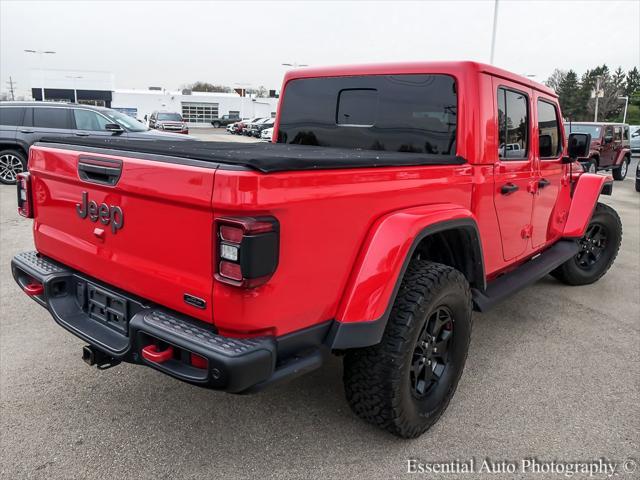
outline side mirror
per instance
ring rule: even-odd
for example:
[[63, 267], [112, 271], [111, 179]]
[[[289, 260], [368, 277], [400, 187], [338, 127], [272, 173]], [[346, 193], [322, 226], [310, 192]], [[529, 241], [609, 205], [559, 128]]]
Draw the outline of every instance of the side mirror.
[[109, 123], [104, 125], [105, 131], [109, 131], [115, 133], [120, 133], [124, 132], [124, 130], [119, 124], [115, 123]]
[[589, 152], [591, 141], [591, 135], [582, 133], [570, 133], [568, 139], [568, 156], [563, 158], [563, 163], [571, 163], [580, 158], [586, 158], [589, 156]]
[[551, 135], [542, 134], [544, 135], [539, 135], [539, 155], [543, 158], [553, 157], [555, 152], [552, 152], [552, 139]]
[[613, 140], [613, 136], [611, 135], [606, 135], [604, 138], [604, 143], [611, 143]]

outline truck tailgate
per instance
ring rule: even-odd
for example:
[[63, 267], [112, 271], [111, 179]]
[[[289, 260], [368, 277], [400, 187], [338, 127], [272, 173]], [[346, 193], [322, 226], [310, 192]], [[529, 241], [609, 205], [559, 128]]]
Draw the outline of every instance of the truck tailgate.
[[[29, 162], [35, 211], [34, 232], [36, 248], [40, 253], [88, 275], [146, 299], [206, 321], [212, 322], [212, 292], [213, 216], [211, 202], [216, 164], [207, 167], [130, 157], [124, 153], [120, 156], [37, 145], [31, 148]], [[204, 301], [196, 307], [185, 301], [185, 294]]]

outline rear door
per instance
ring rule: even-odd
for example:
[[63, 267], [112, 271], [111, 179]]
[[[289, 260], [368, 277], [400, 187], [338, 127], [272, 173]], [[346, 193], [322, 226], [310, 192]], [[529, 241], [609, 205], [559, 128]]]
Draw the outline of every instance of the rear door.
[[21, 134], [25, 137], [30, 145], [42, 139], [53, 137], [68, 136], [72, 134], [72, 128], [71, 109], [66, 107], [56, 107], [34, 106], [26, 110], [25, 114], [24, 125], [20, 130]]
[[607, 167], [613, 165], [615, 156], [614, 130], [612, 125], [608, 125], [604, 127], [603, 137], [599, 160], [599, 167]]
[[623, 139], [623, 130], [621, 125], [615, 125], [613, 128], [614, 133], [613, 142], [613, 148], [612, 165], [617, 164], [619, 159], [621, 159], [624, 146]]
[[18, 126], [22, 125], [22, 122], [25, 109], [24, 107], [20, 107], [0, 106], [0, 141], [9, 141], [9, 143], [13, 143], [16, 138], [16, 133]]
[[532, 191], [535, 174], [533, 166], [533, 155], [530, 143], [531, 135], [531, 90], [518, 84], [495, 78], [493, 80], [499, 137], [498, 148], [498, 160], [494, 169], [494, 202], [500, 229], [504, 260], [508, 261], [525, 253], [531, 232], [531, 219], [533, 203]]
[[555, 100], [535, 93], [536, 119], [535, 137], [536, 170], [537, 170], [532, 221], [532, 248], [538, 248], [556, 236], [564, 219], [555, 215], [555, 210], [562, 187], [565, 169], [562, 163], [564, 140], [564, 130], [562, 125], [560, 113]]

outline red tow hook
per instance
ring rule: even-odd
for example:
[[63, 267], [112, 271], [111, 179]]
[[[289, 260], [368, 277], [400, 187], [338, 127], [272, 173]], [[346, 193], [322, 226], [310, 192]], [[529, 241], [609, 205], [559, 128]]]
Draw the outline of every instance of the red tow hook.
[[170, 346], [166, 349], [162, 351], [158, 351], [156, 345], [152, 344], [147, 346], [142, 349], [142, 356], [147, 360], [156, 363], [163, 363], [173, 358], [173, 348]]
[[44, 288], [42, 284], [33, 282], [23, 286], [23, 290], [27, 295], [32, 296], [36, 296], [40, 295], [44, 293]]

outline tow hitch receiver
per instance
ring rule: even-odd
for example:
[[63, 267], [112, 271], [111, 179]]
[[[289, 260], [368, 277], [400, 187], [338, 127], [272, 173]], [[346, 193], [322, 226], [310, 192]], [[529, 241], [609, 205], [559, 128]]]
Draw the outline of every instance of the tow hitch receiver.
[[96, 365], [99, 370], [104, 370], [119, 365], [120, 361], [89, 345], [83, 347], [82, 356], [83, 361], [90, 366]]

